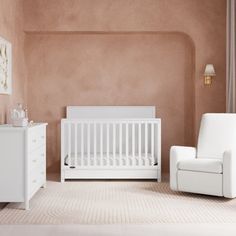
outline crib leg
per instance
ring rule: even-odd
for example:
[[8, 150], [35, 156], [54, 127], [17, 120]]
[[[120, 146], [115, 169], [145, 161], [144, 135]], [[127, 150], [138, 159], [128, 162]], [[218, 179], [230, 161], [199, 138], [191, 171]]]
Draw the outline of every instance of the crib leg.
[[159, 173], [157, 177], [157, 182], [160, 183], [161, 181], [161, 174]]
[[64, 183], [65, 182], [64, 173], [61, 169], [61, 183]]
[[28, 210], [30, 210], [29, 200], [26, 200], [23, 204], [23, 209]]

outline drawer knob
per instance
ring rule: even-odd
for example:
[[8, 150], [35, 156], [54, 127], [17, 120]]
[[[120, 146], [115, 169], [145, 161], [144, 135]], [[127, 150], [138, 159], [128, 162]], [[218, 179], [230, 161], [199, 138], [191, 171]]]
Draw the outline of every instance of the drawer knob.
[[32, 161], [35, 163], [38, 161], [35, 159]]
[[38, 181], [35, 179], [31, 182], [36, 183]]
[[36, 143], [36, 139], [33, 139], [33, 142]]

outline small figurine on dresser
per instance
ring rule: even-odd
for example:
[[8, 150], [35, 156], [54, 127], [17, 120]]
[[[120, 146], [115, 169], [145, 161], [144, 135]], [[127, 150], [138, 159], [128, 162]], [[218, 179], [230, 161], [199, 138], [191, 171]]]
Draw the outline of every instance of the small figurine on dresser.
[[26, 127], [28, 124], [28, 117], [27, 110], [25, 107], [23, 110], [23, 105], [20, 103], [18, 103], [17, 106], [17, 108], [12, 109], [11, 112], [11, 119], [13, 126], [20, 127]]

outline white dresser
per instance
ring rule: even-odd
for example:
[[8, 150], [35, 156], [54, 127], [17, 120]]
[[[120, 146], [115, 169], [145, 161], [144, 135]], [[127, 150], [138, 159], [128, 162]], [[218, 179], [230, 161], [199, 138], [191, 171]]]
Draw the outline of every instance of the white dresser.
[[40, 187], [45, 187], [46, 181], [46, 123], [39, 123], [26, 127], [13, 127], [9, 125], [0, 125], [0, 202], [10, 202], [23, 203], [24, 209], [29, 209], [29, 202], [33, 195], [38, 191]]

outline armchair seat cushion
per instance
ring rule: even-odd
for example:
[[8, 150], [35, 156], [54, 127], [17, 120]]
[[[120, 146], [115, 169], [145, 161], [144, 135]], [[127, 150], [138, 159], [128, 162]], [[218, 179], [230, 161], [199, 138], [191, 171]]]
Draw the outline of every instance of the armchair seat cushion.
[[195, 158], [197, 159], [185, 160], [178, 162], [177, 167], [180, 170], [190, 171], [201, 172], [212, 173], [216, 173], [220, 174], [223, 173], [223, 164], [221, 160], [215, 159], [208, 159], [204, 158], [204, 159], [199, 158]]

